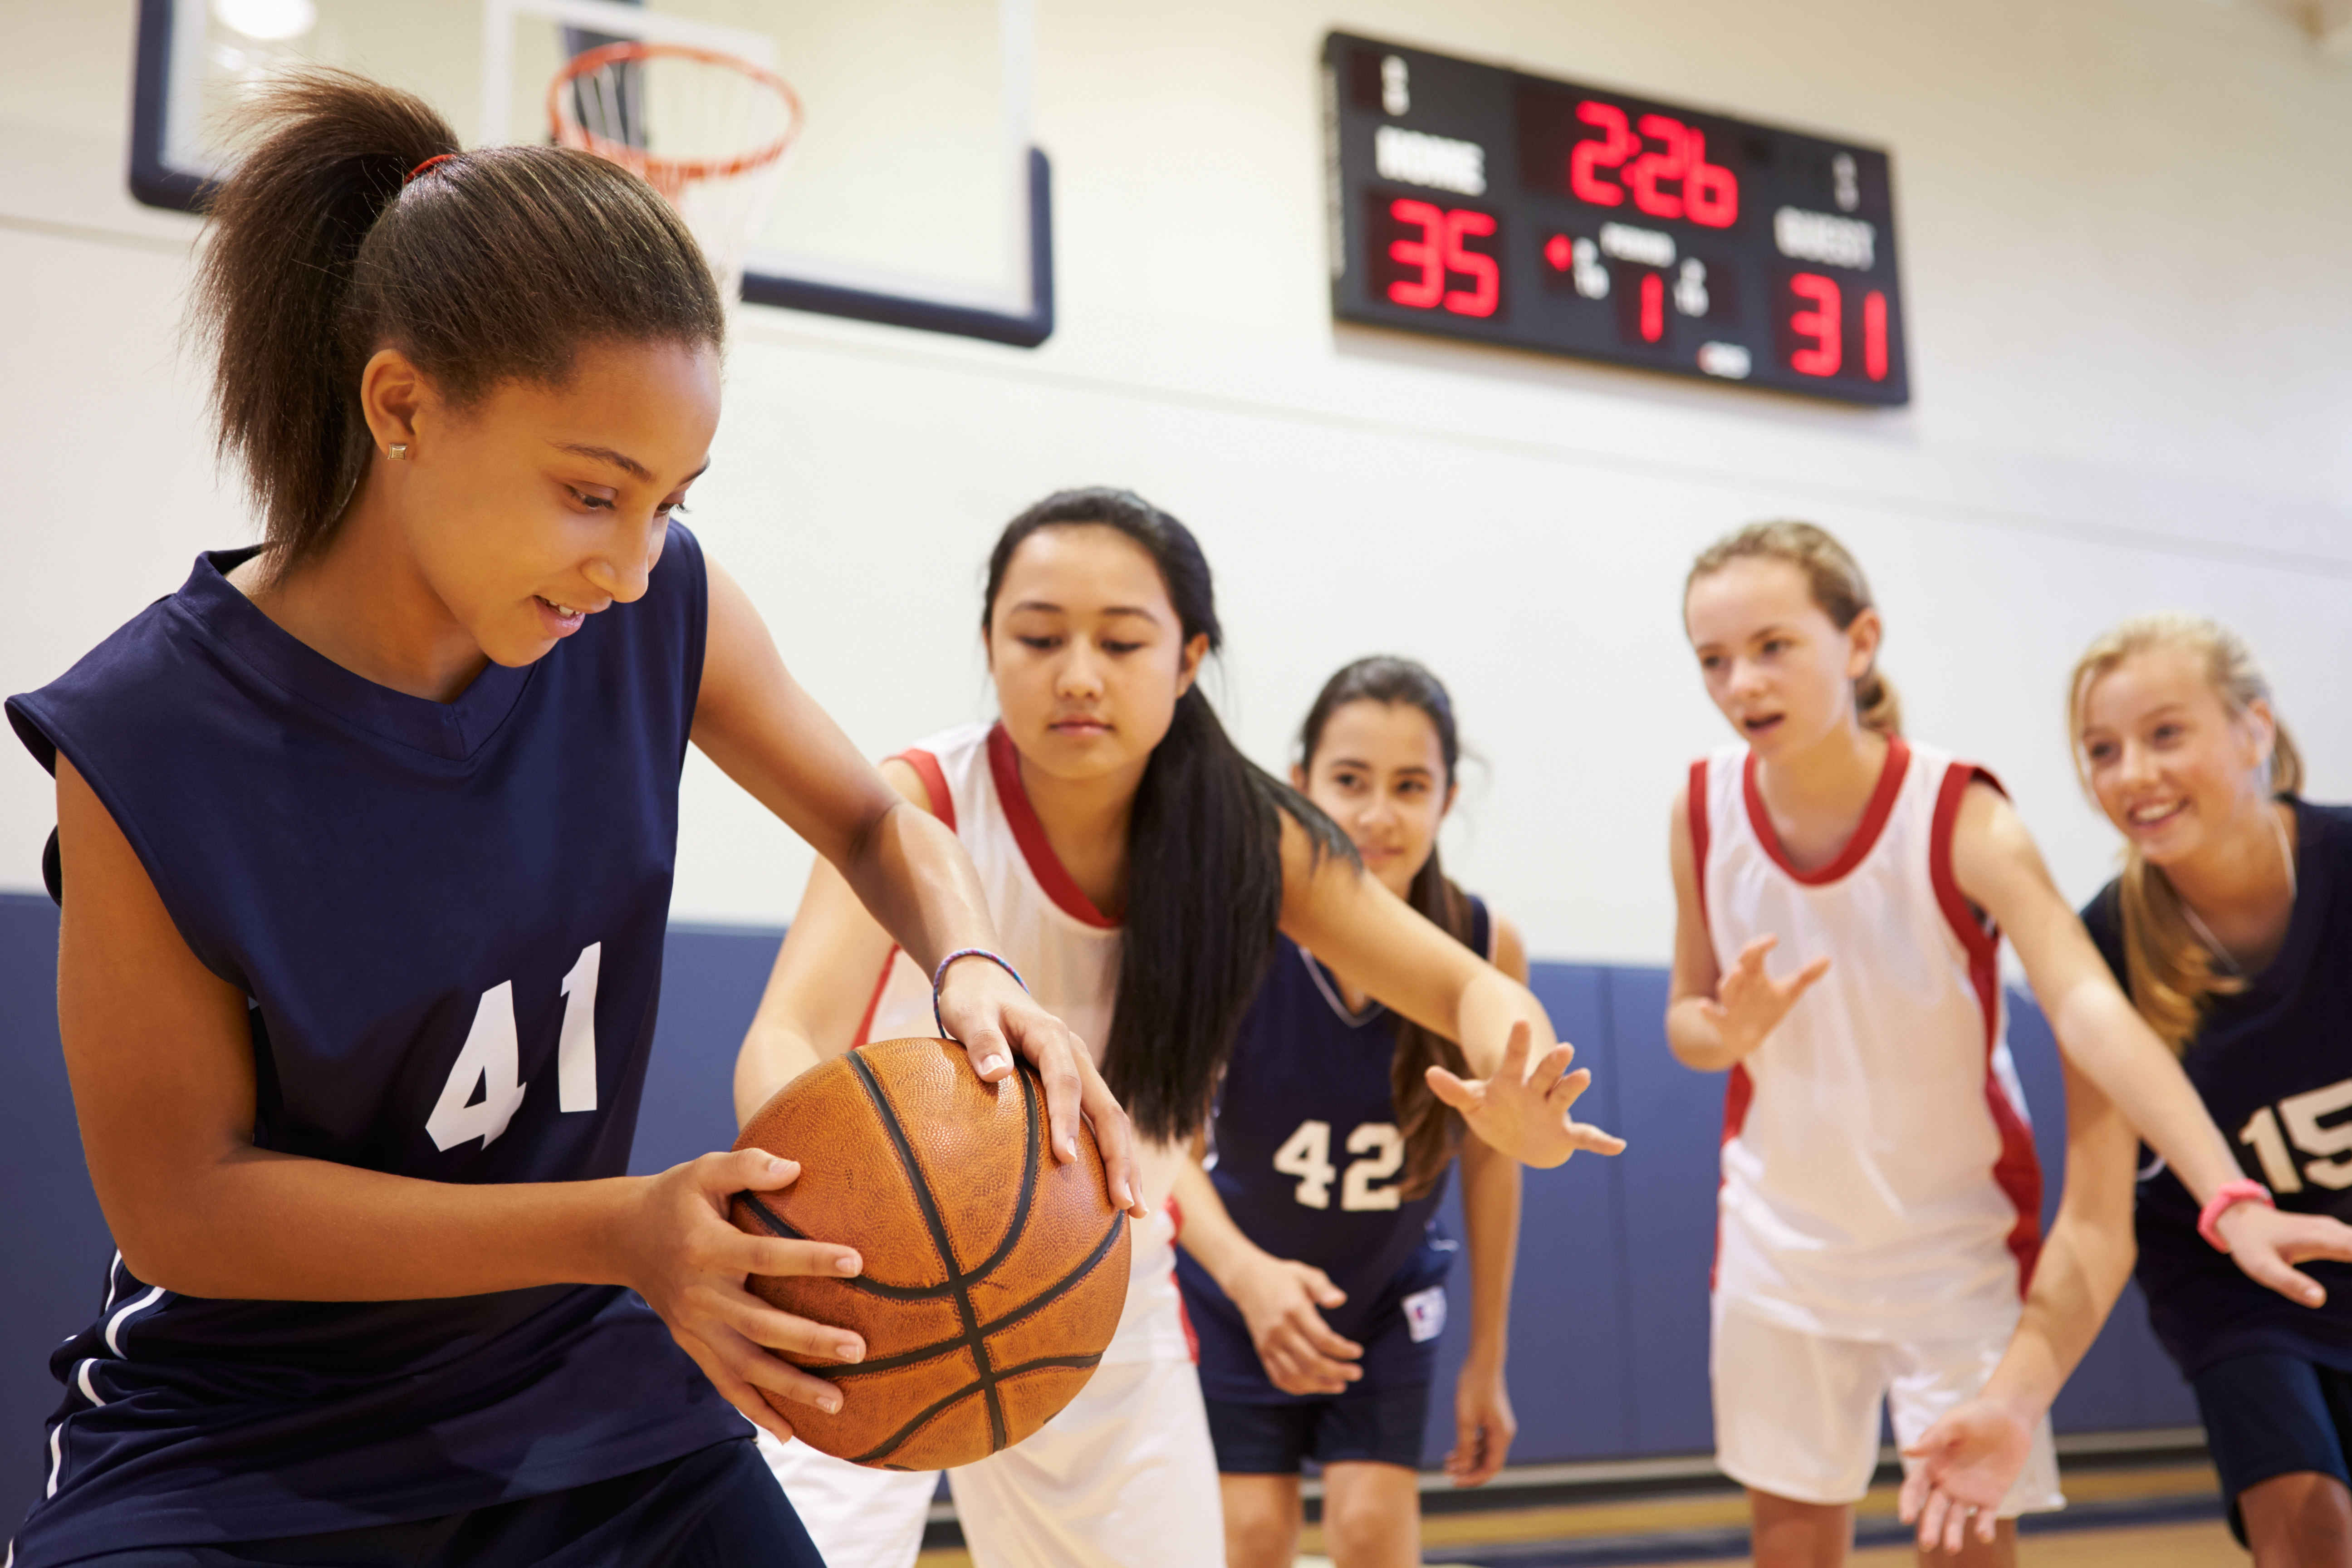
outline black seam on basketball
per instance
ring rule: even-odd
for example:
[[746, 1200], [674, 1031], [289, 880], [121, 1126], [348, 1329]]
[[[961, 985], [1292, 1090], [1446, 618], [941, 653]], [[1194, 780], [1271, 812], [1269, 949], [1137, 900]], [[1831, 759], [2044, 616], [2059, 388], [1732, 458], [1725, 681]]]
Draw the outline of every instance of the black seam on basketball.
[[982, 1391], [979, 1384], [966, 1385], [919, 1412], [883, 1442], [865, 1454], [851, 1458], [849, 1462], [861, 1465], [876, 1465], [886, 1459], [924, 1426], [956, 1405]]
[[867, 1064], [854, 1050], [845, 1057], [875, 1106], [885, 1131], [891, 1141], [916, 1196], [928, 1230], [941, 1258], [988, 1407], [992, 1453], [1007, 1446], [1008, 1436], [1001, 1399], [995, 1389], [987, 1348], [980, 1335], [977, 1313], [971, 1298], [969, 1284], [923, 1171], [885, 1092]]
[[[880, 1465], [926, 1425], [976, 1393], [990, 1392], [976, 1383], [966, 1386], [926, 1407], [881, 1444], [848, 1462], [868, 1466]], [[1037, 1371], [1090, 1369], [1099, 1365], [1103, 1352], [1086, 1355], [1037, 1358], [1003, 1370], [993, 1376], [1000, 1382]]]
[[1024, 1094], [1024, 1158], [1021, 1187], [1013, 1216], [998, 1247], [971, 1271], [970, 1278], [976, 1279], [986, 1279], [1012, 1252], [1027, 1223], [1032, 1209], [1038, 1176], [1041, 1135], [1035, 1087], [1027, 1071], [1016, 1071], [1013, 1076], [1019, 1080]]
[[1121, 1232], [1124, 1215], [1114, 1215], [1108, 1230], [1087, 1258], [1058, 1280], [1000, 1317], [979, 1326], [973, 1334], [958, 1337], [870, 1361], [822, 1368], [820, 1373], [837, 1382], [862, 1374], [890, 1371], [908, 1365], [938, 1359], [995, 1334], [1055, 1302], [1098, 1266], [1113, 1247]]
[[[862, 1278], [831, 1281], [845, 1288], [894, 1301], [910, 1302], [940, 1299], [950, 1293], [953, 1286], [945, 1284], [929, 1287], [896, 1286]], [[807, 1240], [807, 1237], [776, 1215], [749, 1191], [735, 1194], [735, 1199], [747, 1205], [762, 1224], [782, 1239]]]
[[1008, 1381], [1024, 1373], [1038, 1370], [1094, 1368], [1101, 1363], [1103, 1352], [1091, 1354], [1039, 1358], [1005, 1369], [997, 1374], [999, 1382]]

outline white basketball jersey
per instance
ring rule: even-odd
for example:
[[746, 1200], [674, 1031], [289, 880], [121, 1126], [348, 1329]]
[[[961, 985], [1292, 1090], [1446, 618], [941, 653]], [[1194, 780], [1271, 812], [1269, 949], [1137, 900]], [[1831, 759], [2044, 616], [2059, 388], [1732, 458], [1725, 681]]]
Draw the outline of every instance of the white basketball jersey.
[[1939, 750], [1893, 740], [1879, 784], [1851, 842], [1832, 864], [1801, 874], [1788, 863], [1757, 788], [1753, 755], [1734, 742], [1692, 768], [1688, 813], [1704, 917], [1718, 972], [1728, 973], [1749, 941], [1768, 933], [1780, 939], [1767, 967], [1783, 977], [1825, 953], [1832, 964], [1760, 1047], [1730, 1072], [1727, 1093], [1716, 1288], [1720, 1296], [1790, 1328], [1841, 1338], [1915, 1342], [1977, 1337], [2013, 1320], [2038, 1247], [2041, 1180], [2021, 1094], [2007, 1048], [1996, 930], [1969, 904], [1951, 874], [1953, 828], [1967, 784], [1991, 775]]
[[[1099, 1065], [1111, 1026], [1121, 952], [1120, 926], [1100, 914], [1056, 858], [1021, 783], [1018, 754], [1001, 725], [976, 721], [930, 737], [898, 756], [923, 778], [934, 815], [958, 835], [978, 874], [1004, 956], [1016, 967], [1036, 1001], [1077, 1033]], [[1107, 1364], [1188, 1356], [1190, 1350], [1174, 1279], [1169, 1195], [1186, 1148], [1138, 1141], [1140, 1175], [1153, 1216], [1132, 1230], [1130, 1289], [1119, 1329], [1103, 1361]], [[929, 975], [896, 948], [878, 979], [856, 1043], [935, 1035]]]

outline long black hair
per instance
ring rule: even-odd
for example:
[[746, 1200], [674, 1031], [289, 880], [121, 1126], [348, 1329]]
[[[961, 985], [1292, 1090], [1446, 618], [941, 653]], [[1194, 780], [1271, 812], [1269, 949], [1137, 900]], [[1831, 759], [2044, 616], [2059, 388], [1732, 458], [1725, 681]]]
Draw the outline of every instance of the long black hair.
[[241, 460], [279, 572], [324, 548], [375, 452], [358, 397], [362, 367], [378, 349], [399, 349], [461, 408], [509, 379], [560, 386], [582, 346], [603, 342], [673, 342], [719, 348], [726, 321], [715, 280], [686, 225], [643, 179], [592, 153], [544, 146], [499, 146], [462, 152], [450, 126], [423, 100], [351, 73], [316, 68], [270, 82], [237, 113], [249, 150], [209, 204], [207, 238], [194, 293], [191, 330], [215, 357], [213, 402], [222, 453]]
[[[1426, 1068], [1440, 1065], [1465, 1078], [1472, 1076], [1458, 1044], [1400, 1015], [1394, 1015], [1396, 1044], [1391, 1068], [1392, 1099], [1407, 1153], [1402, 1192], [1408, 1199], [1425, 1195], [1452, 1159], [1465, 1130], [1461, 1115], [1437, 1099], [1426, 1081]], [[1341, 707], [1359, 700], [1414, 707], [1429, 719], [1439, 742], [1444, 769], [1444, 789], [1450, 791], [1457, 781], [1460, 747], [1453, 704], [1444, 684], [1422, 664], [1398, 657], [1376, 656], [1357, 660], [1335, 673], [1320, 691], [1302, 724], [1299, 740], [1301, 768], [1309, 771], [1330, 718]], [[1410, 885], [1407, 901], [1421, 915], [1466, 946], [1473, 941], [1473, 909], [1468, 896], [1445, 876], [1435, 845]]]
[[[1105, 1079], [1146, 1137], [1184, 1139], [1199, 1129], [1233, 1038], [1272, 961], [1282, 900], [1281, 818], [1286, 813], [1307, 832], [1312, 852], [1360, 865], [1349, 837], [1304, 797], [1250, 762], [1232, 742], [1197, 681], [1178, 700], [1169, 731], [1150, 756], [1132, 806], [1129, 830], [1129, 878], [1117, 1001], [1104, 1058]], [[1210, 567], [1193, 535], [1179, 521], [1126, 489], [1090, 488], [1055, 492], [1009, 522], [990, 556], [982, 625], [986, 637], [1007, 567], [1021, 543], [1042, 528], [1092, 525], [1110, 528], [1142, 547], [1154, 560], [1187, 641], [1204, 635], [1213, 654], [1222, 644]]]

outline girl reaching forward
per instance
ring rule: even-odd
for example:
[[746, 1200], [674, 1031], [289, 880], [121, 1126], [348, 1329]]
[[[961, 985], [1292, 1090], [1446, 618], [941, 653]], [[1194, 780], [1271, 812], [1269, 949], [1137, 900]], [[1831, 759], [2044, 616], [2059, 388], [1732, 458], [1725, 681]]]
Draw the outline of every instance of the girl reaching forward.
[[[1848, 1549], [1853, 1510], [1874, 1468], [1881, 1398], [1904, 1443], [1983, 1386], [2010, 1335], [2039, 1249], [2040, 1177], [2004, 1037], [1997, 942], [2005, 929], [2071, 1066], [2107, 1090], [2180, 1174], [2249, 1274], [2288, 1292], [2310, 1287], [2279, 1255], [2277, 1215], [2234, 1199], [2235, 1162], [2177, 1066], [2121, 995], [1990, 774], [1901, 734], [1891, 689], [1874, 666], [1884, 627], [1857, 564], [1827, 532], [1802, 523], [1769, 523], [1738, 531], [1700, 555], [1686, 584], [1685, 620], [1709, 695], [1740, 738], [1696, 765], [1673, 816], [1672, 856], [1679, 910], [1669, 1042], [1688, 1066], [1728, 1072], [1713, 1347], [1718, 1463], [1750, 1489], [1759, 1565], [1838, 1563]], [[1970, 1560], [2010, 1561], [2015, 1513], [2061, 1505], [2046, 1423], [2032, 1434], [2011, 1484], [1986, 1506], [2000, 1521], [1959, 1549]]]
[[[2137, 618], [2095, 641], [2078, 664], [2069, 688], [2074, 756], [2084, 787], [2126, 839], [2126, 868], [2083, 910], [2098, 950], [2151, 1027], [2182, 1053], [2182, 1066], [2220, 1126], [2235, 1130], [2242, 1178], [2225, 1189], [2280, 1208], [2291, 1258], [2352, 1258], [2352, 1169], [2341, 1117], [2352, 1096], [2352, 811], [2300, 800], [2301, 762], [2246, 645], [2210, 621], [2169, 615]], [[2198, 1238], [2199, 1203], [2173, 1169], [2137, 1154], [2130, 1128], [2095, 1087], [2071, 1077], [2068, 1190], [2021, 1326], [1982, 1396], [1946, 1416], [1919, 1439], [1903, 1504], [1927, 1540], [1956, 1542], [1980, 1530], [1982, 1500], [2013, 1466], [2014, 1431], [2039, 1419], [2093, 1340], [2135, 1264], [2158, 1336], [2194, 1387], [2233, 1530], [2262, 1568], [2352, 1564], [2352, 1500], [2346, 1462], [2352, 1399], [2352, 1272], [2332, 1260], [2311, 1270], [2328, 1289], [2297, 1305], [2258, 1288]]]
[[[1092, 489], [1052, 495], [1009, 523], [992, 552], [980, 622], [1002, 718], [942, 732], [884, 764], [896, 788], [951, 828], [974, 856], [1011, 963], [1096, 1051], [1142, 1134], [1143, 1198], [1158, 1215], [1203, 1120], [1228, 1046], [1285, 934], [1415, 1023], [1464, 1044], [1469, 1079], [1433, 1067], [1428, 1079], [1477, 1135], [1513, 1157], [1550, 1166], [1581, 1148], [1614, 1152], [1620, 1142], [1568, 1116], [1585, 1083], [1532, 994], [1363, 875], [1351, 845], [1319, 810], [1246, 762], [1227, 738], [1195, 679], [1222, 637], [1206, 559], [1184, 525], [1129, 493]], [[1024, 1444], [950, 1473], [960, 1517], [982, 1568], [1220, 1563], [1224, 1551], [1214, 1458], [1172, 1278], [1171, 1227], [1157, 1217], [1133, 1247], [1132, 1282], [1119, 1331], [1091, 1383], [1072, 1405]], [[930, 1033], [927, 978], [824, 864], [817, 867], [738, 1063], [737, 1107], [746, 1116], [801, 1070], [867, 1040]], [[828, 1558], [884, 1568], [913, 1562], [936, 1477], [864, 1470], [796, 1445], [769, 1458]]]

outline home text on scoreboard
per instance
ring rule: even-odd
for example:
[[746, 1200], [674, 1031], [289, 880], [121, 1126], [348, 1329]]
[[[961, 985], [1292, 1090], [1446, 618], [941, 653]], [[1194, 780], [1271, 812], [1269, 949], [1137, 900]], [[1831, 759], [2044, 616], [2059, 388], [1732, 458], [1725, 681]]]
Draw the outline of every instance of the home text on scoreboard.
[[1341, 319], [1869, 404], [1899, 405], [1908, 400], [1888, 157], [1884, 151], [1334, 32], [1324, 56], [1335, 315]]

